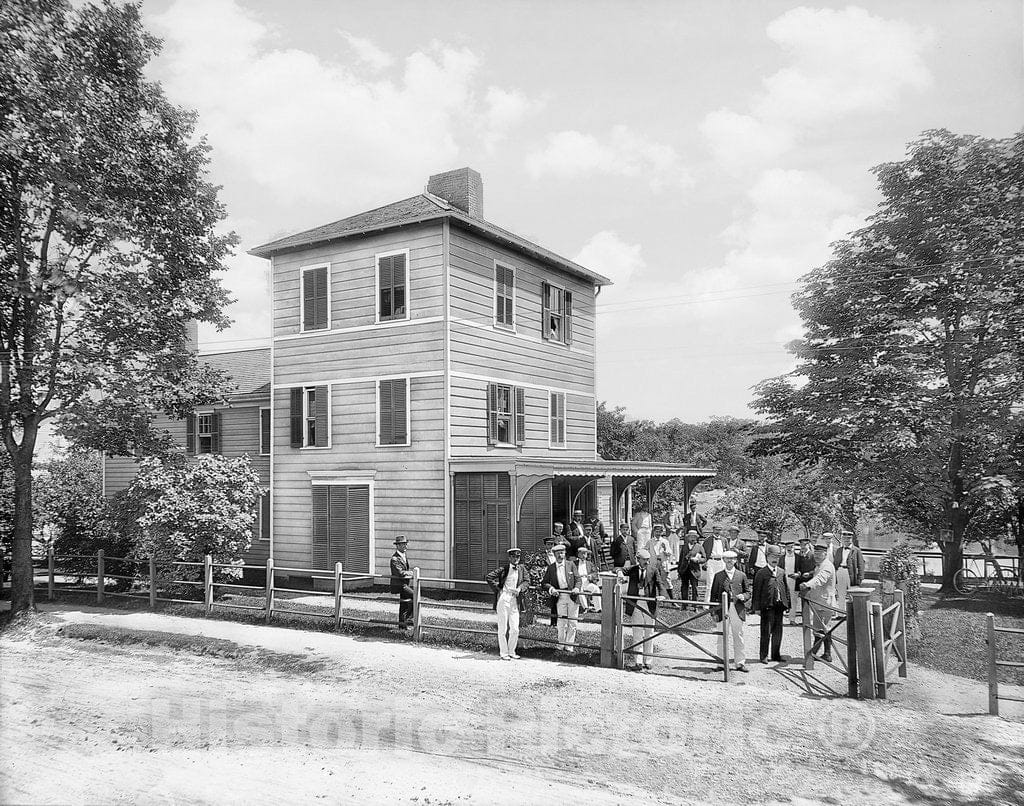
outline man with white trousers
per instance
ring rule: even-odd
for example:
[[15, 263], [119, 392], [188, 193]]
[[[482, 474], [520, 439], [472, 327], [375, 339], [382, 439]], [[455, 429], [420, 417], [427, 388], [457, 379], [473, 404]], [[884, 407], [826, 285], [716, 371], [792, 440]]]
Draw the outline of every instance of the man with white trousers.
[[519, 634], [520, 612], [525, 606], [525, 598], [529, 590], [530, 580], [527, 567], [520, 562], [521, 550], [516, 547], [508, 549], [509, 562], [488, 573], [485, 580], [495, 596], [494, 607], [497, 613], [499, 654], [503, 661], [515, 660], [520, 657], [516, 652]]
[[553, 549], [556, 560], [547, 568], [542, 583], [546, 588], [551, 599], [555, 602], [557, 615], [558, 650], [573, 655], [576, 636], [579, 609], [578, 598], [581, 586], [576, 563], [566, 559], [566, 545], [558, 544]]
[[705, 538], [703, 542], [704, 555], [707, 559], [706, 570], [706, 585], [704, 595], [704, 602], [711, 602], [711, 589], [715, 576], [721, 571], [725, 569], [725, 564], [723, 560], [723, 555], [726, 549], [725, 542], [716, 528], [713, 534]]

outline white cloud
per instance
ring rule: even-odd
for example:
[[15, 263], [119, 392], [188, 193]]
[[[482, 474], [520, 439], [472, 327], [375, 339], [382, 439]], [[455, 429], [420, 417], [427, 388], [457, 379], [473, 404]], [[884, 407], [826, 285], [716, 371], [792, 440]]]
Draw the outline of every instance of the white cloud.
[[677, 152], [670, 146], [652, 141], [625, 125], [615, 125], [604, 138], [572, 130], [549, 134], [544, 148], [527, 156], [526, 166], [531, 177], [555, 176], [563, 178], [573, 178], [593, 173], [617, 176], [646, 178], [651, 188], [657, 190], [672, 187], [689, 187], [694, 183], [691, 174], [683, 165]]
[[785, 52], [788, 64], [763, 80], [761, 92], [752, 100], [748, 114], [722, 108], [707, 114], [700, 127], [716, 160], [727, 168], [738, 169], [767, 164], [790, 149], [803, 137], [819, 132], [823, 127], [851, 115], [885, 112], [895, 108], [904, 92], [929, 89], [933, 79], [924, 58], [934, 39], [931, 31], [897, 20], [887, 20], [853, 6], [840, 10], [796, 7], [770, 22], [766, 30], [767, 36]]
[[642, 248], [640, 244], [630, 244], [624, 241], [614, 231], [601, 231], [596, 234], [583, 246], [573, 260], [579, 264], [609, 278], [617, 285], [627, 285], [633, 277], [642, 271], [646, 264], [642, 255]]
[[393, 66], [395, 60], [393, 56], [377, 47], [373, 40], [358, 37], [346, 31], [339, 31], [340, 35], [344, 38], [359, 60], [375, 71], [381, 71]]
[[535, 108], [530, 99], [511, 88], [480, 86], [480, 58], [472, 51], [436, 43], [406, 56], [396, 74], [367, 79], [362, 65], [383, 66], [389, 57], [369, 41], [346, 36], [358, 59], [351, 62], [323, 59], [303, 50], [275, 47], [268, 24], [233, 0], [179, 0], [149, 22], [165, 40], [165, 52], [157, 69], [168, 95], [199, 112], [201, 128], [208, 133], [216, 158], [260, 183], [279, 201], [338, 202], [341, 197], [390, 200], [410, 191], [409, 177], [421, 177], [456, 164], [468, 148], [491, 146]]

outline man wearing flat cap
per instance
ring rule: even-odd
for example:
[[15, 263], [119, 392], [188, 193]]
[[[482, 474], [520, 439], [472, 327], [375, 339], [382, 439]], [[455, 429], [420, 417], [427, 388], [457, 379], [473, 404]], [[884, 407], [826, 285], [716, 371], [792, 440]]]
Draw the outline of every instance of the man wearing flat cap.
[[832, 618], [832, 611], [828, 608], [836, 606], [835, 591], [835, 568], [828, 556], [829, 545], [821, 541], [814, 548], [814, 556], [816, 564], [815, 574], [809, 581], [801, 583], [800, 588], [803, 596], [811, 603], [812, 623], [814, 633], [818, 637], [813, 644], [812, 653], [817, 651], [819, 646], [824, 645], [824, 661], [832, 662], [831, 647], [831, 637], [827, 632], [828, 626]]
[[619, 580], [627, 583], [626, 597], [637, 597], [624, 599], [624, 616], [630, 620], [632, 627], [633, 642], [637, 645], [633, 648], [634, 668], [641, 671], [652, 669], [654, 652], [653, 629], [658, 597], [664, 598], [661, 575], [655, 567], [648, 549], [639, 549], [636, 555], [637, 564], [619, 572]]
[[752, 609], [760, 613], [760, 650], [759, 657], [762, 663], [767, 663], [769, 658], [777, 663], [789, 660], [780, 654], [783, 631], [783, 615], [790, 607], [791, 601], [784, 571], [778, 566], [783, 552], [778, 546], [770, 545], [766, 549], [767, 565], [758, 569], [753, 581], [753, 592]]
[[600, 612], [601, 607], [600, 568], [593, 559], [590, 550], [587, 546], [581, 546], [578, 550], [576, 568], [580, 583], [581, 595], [579, 599], [580, 608], [583, 613], [590, 612]]
[[395, 549], [390, 561], [390, 593], [399, 593], [400, 599], [398, 620], [400, 630], [413, 626], [409, 623], [412, 616], [413, 608], [413, 591], [411, 586], [412, 574], [406, 554], [408, 539], [403, 535], [398, 535], [394, 541]]
[[[710, 598], [713, 605], [721, 602], [722, 593], [727, 593], [729, 624], [733, 647], [733, 655], [736, 671], [747, 672], [745, 664], [745, 648], [743, 632], [748, 604], [751, 598], [751, 583], [745, 574], [736, 567], [737, 553], [731, 549], [723, 553], [724, 569], [717, 573], [711, 585]], [[725, 658], [725, 636], [719, 633], [718, 640], [720, 658]], [[724, 618], [720, 605], [715, 611], [717, 621], [721, 622]]]
[[499, 654], [502, 660], [510, 661], [521, 657], [516, 653], [520, 624], [520, 613], [526, 606], [526, 598], [530, 585], [529, 573], [526, 565], [521, 563], [521, 549], [511, 547], [508, 551], [508, 562], [491, 571], [484, 579], [494, 594], [494, 608], [497, 614]]
[[566, 545], [559, 543], [554, 546], [555, 561], [547, 568], [542, 583], [555, 605], [557, 616], [558, 651], [563, 651], [570, 654], [574, 653], [579, 608], [578, 601], [580, 582], [574, 562], [566, 558]]

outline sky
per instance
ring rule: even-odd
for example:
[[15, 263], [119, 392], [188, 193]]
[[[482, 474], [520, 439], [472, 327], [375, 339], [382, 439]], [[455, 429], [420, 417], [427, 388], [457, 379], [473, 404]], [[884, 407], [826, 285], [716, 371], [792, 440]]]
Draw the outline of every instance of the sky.
[[468, 165], [483, 174], [485, 218], [613, 279], [598, 298], [598, 398], [634, 417], [699, 422], [718, 416], [751, 417], [752, 386], [794, 367], [785, 345], [802, 331], [789, 299], [800, 277], [829, 258], [829, 244], [862, 225], [879, 201], [870, 167], [902, 158], [908, 142], [929, 128], [1005, 138], [1024, 126], [1024, 24], [1021, 0], [893, 0], [857, 4], [703, 1], [421, 2], [288, 0], [143, 0], [146, 27], [165, 41], [151, 72], [173, 102], [198, 111], [198, 129], [211, 144], [211, 173], [241, 243], [222, 280], [234, 298], [229, 331], [200, 330], [202, 351], [269, 345], [269, 263], [244, 253], [257, 244], [417, 194], [430, 174]]

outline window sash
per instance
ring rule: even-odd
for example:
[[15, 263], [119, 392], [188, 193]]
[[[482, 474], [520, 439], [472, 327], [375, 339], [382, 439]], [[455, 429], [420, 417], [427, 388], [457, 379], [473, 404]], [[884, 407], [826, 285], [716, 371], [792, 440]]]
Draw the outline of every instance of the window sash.
[[385, 321], [407, 318], [407, 270], [405, 253], [378, 257], [378, 321]]
[[495, 323], [504, 327], [514, 327], [514, 272], [512, 268], [496, 264], [495, 271]]

